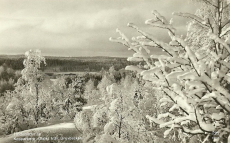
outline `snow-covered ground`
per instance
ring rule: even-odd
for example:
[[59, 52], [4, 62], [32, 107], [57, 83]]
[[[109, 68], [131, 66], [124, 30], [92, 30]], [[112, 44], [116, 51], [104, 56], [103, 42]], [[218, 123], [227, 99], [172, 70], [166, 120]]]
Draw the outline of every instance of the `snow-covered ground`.
[[[81, 142], [81, 135], [80, 131], [75, 128], [74, 123], [59, 123], [61, 124], [50, 125], [52, 126], [40, 127], [15, 133], [4, 137], [0, 138], [0, 143], [24, 143], [23, 139], [25, 139], [29, 140], [35, 138], [35, 140], [37, 140], [43, 143], [48, 142], [48, 143], [50, 142], [49, 139], [52, 140], [54, 140], [54, 142], [58, 142], [58, 140], [65, 142], [63, 141], [65, 141], [73, 143], [77, 143]], [[55, 138], [56, 137], [58, 138]]]

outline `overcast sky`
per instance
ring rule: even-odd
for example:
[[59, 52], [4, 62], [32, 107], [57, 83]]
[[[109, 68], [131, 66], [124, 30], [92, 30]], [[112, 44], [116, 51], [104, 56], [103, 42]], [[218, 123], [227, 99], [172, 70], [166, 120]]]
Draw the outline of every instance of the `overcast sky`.
[[178, 33], [182, 34], [185, 33], [185, 29], [186, 19], [176, 17], [171, 15], [173, 11], [180, 12], [190, 12], [194, 13], [197, 5], [195, 5], [188, 0], [0, 0], [0, 54], [21, 54], [30, 49], [40, 49], [44, 55], [59, 56], [126, 56], [131, 55], [131, 52], [121, 45], [116, 43], [109, 42], [109, 37], [115, 37], [119, 36], [115, 31], [117, 27], [130, 37], [136, 34], [134, 30], [126, 26], [128, 22], [134, 23], [142, 29], [148, 31], [162, 39], [167, 39], [167, 32], [152, 28], [144, 24], [145, 20], [153, 17], [151, 13], [152, 10], [157, 10], [168, 18], [173, 17], [174, 24], [178, 29]]

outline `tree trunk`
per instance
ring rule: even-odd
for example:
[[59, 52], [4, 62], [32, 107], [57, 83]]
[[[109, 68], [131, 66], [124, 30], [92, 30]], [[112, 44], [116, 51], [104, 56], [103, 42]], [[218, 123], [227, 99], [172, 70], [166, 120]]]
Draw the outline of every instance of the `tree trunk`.
[[121, 132], [122, 120], [122, 115], [120, 118], [119, 128], [118, 129], [119, 138], [121, 138]]
[[36, 127], [38, 125], [39, 117], [39, 110], [38, 103], [39, 99], [38, 94], [39, 94], [38, 89], [38, 84], [35, 85], [36, 93], [36, 101], [35, 105], [36, 103], [35, 107], [35, 111], [36, 113], [35, 117]]

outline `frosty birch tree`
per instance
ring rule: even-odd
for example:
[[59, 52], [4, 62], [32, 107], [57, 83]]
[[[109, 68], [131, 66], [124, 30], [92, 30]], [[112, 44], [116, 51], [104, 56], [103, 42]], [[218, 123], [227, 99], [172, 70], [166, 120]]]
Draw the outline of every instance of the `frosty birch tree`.
[[39, 50], [30, 50], [25, 53], [26, 58], [23, 63], [24, 67], [25, 67], [22, 71], [22, 79], [23, 79], [28, 82], [28, 86], [29, 84], [31, 95], [32, 93], [35, 97], [35, 103], [34, 108], [35, 108], [34, 112], [35, 122], [37, 124], [39, 120], [39, 85], [42, 79], [42, 75], [39, 69], [41, 67], [41, 63], [42, 63], [46, 64], [45, 59], [41, 54], [41, 51]]
[[[127, 66], [125, 70], [131, 70], [136, 71], [141, 75], [143, 79], [149, 81], [155, 89], [160, 90], [163, 97], [160, 101], [162, 106], [168, 106], [171, 108], [165, 113], [159, 114], [157, 118], [147, 115], [148, 121], [158, 123], [161, 128], [168, 128], [164, 133], [165, 137], [178, 131], [181, 140], [185, 142], [188, 137], [201, 134], [207, 137], [200, 142], [212, 141], [210, 142], [230, 142], [230, 122], [229, 118], [230, 108], [230, 95], [227, 86], [230, 82], [230, 66], [229, 62], [230, 56], [230, 16], [229, 11], [230, 7], [229, 1], [225, 0], [198, 0], [204, 6], [198, 10], [196, 14], [184, 13], [173, 13], [176, 15], [188, 18], [191, 20], [188, 26], [187, 38], [182, 38], [181, 36], [177, 36], [176, 31], [171, 21], [166, 20], [166, 18], [156, 11], [153, 11], [154, 18], [146, 20], [145, 24], [155, 27], [161, 28], [167, 30], [171, 41], [168, 43], [160, 41], [151, 35], [141, 30], [133, 24], [129, 22], [128, 26], [138, 31], [141, 35], [130, 40], [119, 30], [117, 30], [121, 37], [115, 39], [110, 37], [111, 41], [120, 43], [128, 47], [128, 49], [134, 51], [133, 56], [128, 58], [129, 61], [142, 61], [146, 64], [142, 67], [138, 66]], [[160, 55], [152, 54], [150, 50], [153, 47], [162, 49], [165, 53]], [[157, 58], [157, 62], [152, 60]]]

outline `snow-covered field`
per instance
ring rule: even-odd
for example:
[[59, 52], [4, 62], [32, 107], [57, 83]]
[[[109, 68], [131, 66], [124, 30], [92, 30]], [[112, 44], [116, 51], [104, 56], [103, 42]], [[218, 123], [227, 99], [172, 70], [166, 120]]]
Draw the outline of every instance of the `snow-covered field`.
[[[13, 134], [0, 138], [0, 143], [27, 143], [28, 141], [24, 141], [27, 140], [34, 140], [32, 139], [38, 140], [36, 141], [40, 143], [47, 142], [45, 143], [54, 142], [63, 142], [80, 143], [81, 141], [81, 135], [80, 131], [75, 128], [74, 123], [59, 123], [61, 124], [50, 125], [52, 126], [40, 127], [36, 128], [19, 132]], [[29, 142], [33, 142], [34, 141], [30, 141]]]

